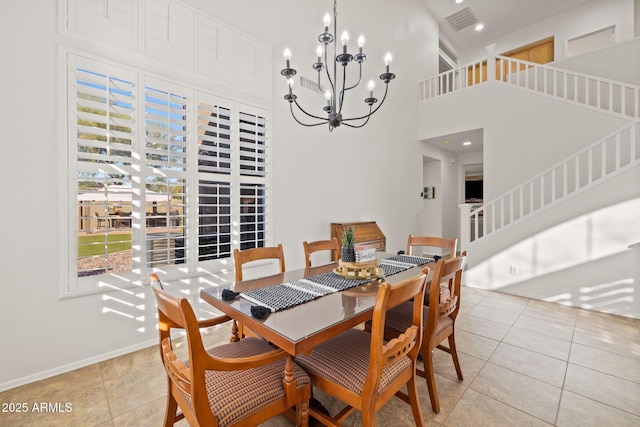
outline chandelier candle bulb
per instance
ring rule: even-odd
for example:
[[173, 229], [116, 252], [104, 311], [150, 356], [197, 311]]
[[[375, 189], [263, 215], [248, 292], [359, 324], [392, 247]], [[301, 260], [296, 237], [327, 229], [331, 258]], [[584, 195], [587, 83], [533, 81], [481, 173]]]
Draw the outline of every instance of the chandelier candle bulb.
[[329, 14], [326, 14], [324, 17], [324, 27], [325, 25], [324, 32], [327, 33], [328, 33], [329, 29], [329, 26], [331, 22], [331, 19]]
[[284, 52], [284, 57], [286, 61], [286, 68], [289, 69], [290, 67], [291, 52], [287, 47]]
[[373, 91], [375, 87], [373, 80], [370, 80], [368, 84], [369, 93], [369, 97], [372, 98], [373, 98]]
[[317, 55], [318, 59], [318, 63], [322, 63], [322, 56], [323, 50], [322, 46], [318, 46], [316, 50]]
[[364, 36], [361, 35], [358, 40], [359, 52], [361, 55], [363, 52], [363, 46], [365, 41]]
[[389, 66], [392, 60], [392, 57], [390, 53], [387, 53], [384, 59], [384, 62], [386, 66], [386, 73], [389, 73]]
[[349, 37], [347, 32], [345, 30], [342, 34], [341, 39], [343, 46], [343, 53], [346, 54], [347, 52], [347, 46], [349, 41]]

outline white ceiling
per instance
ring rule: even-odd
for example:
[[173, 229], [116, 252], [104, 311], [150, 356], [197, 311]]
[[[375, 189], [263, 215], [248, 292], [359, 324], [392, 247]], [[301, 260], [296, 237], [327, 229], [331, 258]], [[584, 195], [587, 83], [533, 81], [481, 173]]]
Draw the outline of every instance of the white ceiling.
[[[424, 141], [451, 152], [460, 153], [469, 153], [483, 150], [483, 129], [475, 129], [457, 133], [431, 138]], [[471, 142], [471, 145], [463, 145], [464, 142]]]
[[[485, 46], [504, 36], [523, 28], [548, 19], [554, 16], [587, 3], [593, 0], [465, 0], [461, 3], [457, 4], [455, 0], [422, 0], [438, 20], [441, 33], [448, 42], [452, 43], [456, 51], [460, 52], [475, 46]], [[425, 141], [436, 146], [455, 153], [482, 151], [483, 147], [483, 129], [476, 129], [433, 138]], [[484, 30], [475, 32], [475, 24], [457, 31], [453, 30], [445, 18], [467, 7], [478, 22], [484, 24]], [[464, 146], [463, 141], [471, 141], [472, 145]]]
[[[525, 27], [532, 25], [579, 6], [588, 3], [593, 0], [465, 0], [457, 5], [455, 0], [422, 0], [439, 21], [440, 31], [449, 42], [453, 44], [456, 50], [461, 51], [478, 45], [485, 46], [503, 36]], [[474, 30], [475, 25], [469, 26], [458, 31], [454, 31], [445, 18], [467, 6], [479, 23], [484, 23], [484, 29], [478, 32]]]

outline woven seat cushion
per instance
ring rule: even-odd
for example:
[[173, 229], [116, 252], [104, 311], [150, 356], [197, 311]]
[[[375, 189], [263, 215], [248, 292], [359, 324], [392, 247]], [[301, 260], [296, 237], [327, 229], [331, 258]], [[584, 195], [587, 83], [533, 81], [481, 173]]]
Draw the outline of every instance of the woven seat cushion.
[[[398, 333], [398, 334], [404, 332], [411, 324], [413, 312], [413, 306], [412, 302], [405, 302], [387, 312], [385, 324], [385, 328]], [[442, 316], [438, 318], [438, 323], [436, 327], [435, 335], [437, 335], [453, 323], [449, 316]], [[423, 323], [426, 325], [429, 307], [424, 305], [423, 310]]]
[[[296, 358], [296, 362], [310, 374], [325, 378], [358, 394], [362, 394], [363, 385], [368, 372], [370, 356], [370, 334], [360, 330], [352, 329], [314, 348], [309, 356], [301, 355]], [[406, 355], [384, 368], [378, 390], [378, 395], [406, 369], [411, 367], [411, 360]]]
[[[249, 415], [258, 411], [272, 403], [284, 398], [283, 383], [286, 357], [273, 363], [259, 367], [241, 371], [206, 371], [205, 377], [209, 402], [213, 413], [217, 418], [220, 426], [226, 426], [236, 422]], [[253, 337], [248, 337], [237, 342], [227, 344], [207, 349], [208, 353], [214, 356], [224, 358], [233, 358], [246, 357], [274, 350], [266, 341]], [[310, 383], [310, 379], [304, 370], [294, 364], [294, 379], [299, 390]], [[185, 395], [186, 400], [191, 405], [190, 397]]]

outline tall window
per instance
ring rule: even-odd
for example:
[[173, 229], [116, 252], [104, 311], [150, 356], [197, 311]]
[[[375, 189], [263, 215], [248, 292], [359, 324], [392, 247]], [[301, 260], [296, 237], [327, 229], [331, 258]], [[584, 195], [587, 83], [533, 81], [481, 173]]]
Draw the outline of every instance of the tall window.
[[160, 270], [167, 276], [207, 270], [212, 272], [226, 259], [230, 258], [233, 249], [265, 246], [269, 231], [268, 213], [267, 112], [258, 108], [220, 98], [180, 83], [149, 77], [144, 72], [68, 53], [68, 119], [70, 211], [75, 217], [75, 231], [70, 243], [69, 293], [91, 291], [100, 286], [120, 286], [145, 280], [149, 272]]

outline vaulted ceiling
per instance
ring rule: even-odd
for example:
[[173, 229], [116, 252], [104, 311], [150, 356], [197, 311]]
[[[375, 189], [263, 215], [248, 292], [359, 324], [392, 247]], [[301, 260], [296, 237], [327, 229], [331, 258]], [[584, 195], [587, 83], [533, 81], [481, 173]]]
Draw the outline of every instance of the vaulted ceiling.
[[[456, 50], [461, 51], [478, 45], [483, 46], [488, 45], [500, 37], [526, 27], [545, 20], [579, 6], [588, 3], [593, 0], [464, 0], [460, 3], [456, 3], [456, 0], [422, 0], [431, 12], [435, 15], [439, 22], [440, 31]], [[484, 23], [484, 29], [480, 31], [475, 30], [476, 23]], [[453, 30], [452, 24], [460, 29]]]

